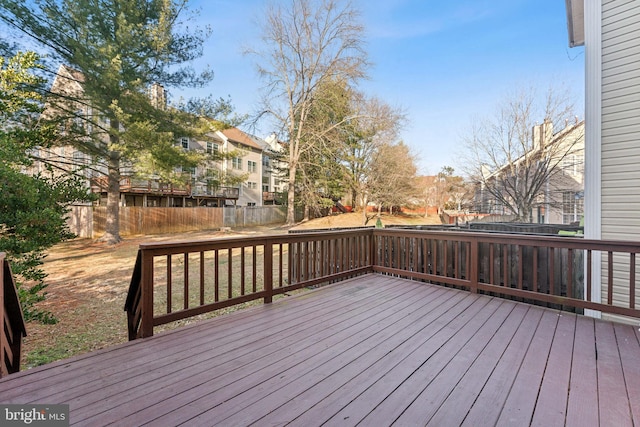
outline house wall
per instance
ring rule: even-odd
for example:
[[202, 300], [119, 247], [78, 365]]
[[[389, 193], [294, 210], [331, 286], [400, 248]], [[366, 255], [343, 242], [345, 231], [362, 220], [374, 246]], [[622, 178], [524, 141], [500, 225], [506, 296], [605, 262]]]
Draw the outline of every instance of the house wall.
[[[601, 239], [625, 240], [640, 241], [640, 145], [638, 141], [640, 137], [640, 2], [632, 0], [603, 0], [601, 12], [601, 142], [600, 146], [601, 166]], [[628, 278], [615, 278], [613, 286], [614, 300], [626, 306], [629, 302], [629, 291]], [[602, 299], [606, 300], [608, 286], [606, 264], [602, 262], [602, 283], [601, 287]], [[613, 261], [628, 264], [627, 259]], [[640, 305], [640, 294], [635, 302]]]
[[[237, 202], [238, 206], [262, 206], [262, 153], [252, 149], [248, 149], [243, 147], [239, 147], [243, 152], [243, 173], [248, 173], [247, 178], [240, 188], [240, 195]], [[254, 171], [249, 171], [249, 162], [253, 162], [256, 166]]]

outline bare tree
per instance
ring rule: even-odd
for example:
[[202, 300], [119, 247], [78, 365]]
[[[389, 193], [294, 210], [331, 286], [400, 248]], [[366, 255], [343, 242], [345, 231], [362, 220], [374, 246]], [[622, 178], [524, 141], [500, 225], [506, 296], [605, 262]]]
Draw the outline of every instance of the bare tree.
[[378, 216], [383, 207], [391, 208], [405, 204], [418, 193], [415, 185], [417, 168], [415, 164], [415, 158], [407, 145], [402, 142], [392, 143], [387, 142], [380, 145], [377, 149], [368, 170], [363, 193], [364, 205], [362, 210], [363, 226], [375, 215], [367, 215], [367, 205], [369, 200], [375, 203], [378, 208]]
[[368, 190], [371, 184], [373, 163], [377, 160], [380, 151], [384, 146], [397, 142], [399, 137], [399, 132], [406, 121], [404, 113], [398, 109], [391, 106], [378, 98], [367, 98], [363, 94], [355, 93], [351, 103], [351, 111], [354, 118], [346, 125], [342, 127], [343, 139], [342, 152], [340, 156], [345, 167], [344, 183], [351, 192], [352, 203], [359, 209], [366, 210]]
[[[537, 99], [535, 88], [515, 94], [501, 104], [495, 117], [474, 123], [468, 136], [464, 140], [463, 167], [468, 176], [478, 184], [478, 198], [483, 210], [503, 211], [512, 214], [520, 221], [532, 222], [534, 207], [556, 203], [549, 198], [555, 193], [550, 186], [559, 187], [566, 184], [562, 178], [563, 166], [582, 147], [584, 129], [574, 116], [573, 104], [567, 91], [549, 88], [542, 102]], [[563, 130], [554, 134], [554, 128]]]
[[297, 173], [301, 156], [312, 148], [317, 141], [322, 141], [322, 135], [343, 124], [348, 118], [330, 124], [329, 128], [321, 129], [307, 126], [308, 118], [316, 102], [315, 91], [323, 84], [330, 81], [341, 81], [348, 85], [364, 77], [368, 64], [363, 39], [363, 27], [359, 22], [359, 14], [349, 2], [342, 4], [337, 0], [291, 0], [286, 7], [274, 4], [267, 8], [262, 28], [262, 37], [264, 44], [261, 50], [248, 50], [260, 58], [258, 70], [266, 85], [262, 100], [262, 115], [269, 115], [281, 130], [288, 145], [288, 201], [287, 224], [295, 223], [295, 197]]

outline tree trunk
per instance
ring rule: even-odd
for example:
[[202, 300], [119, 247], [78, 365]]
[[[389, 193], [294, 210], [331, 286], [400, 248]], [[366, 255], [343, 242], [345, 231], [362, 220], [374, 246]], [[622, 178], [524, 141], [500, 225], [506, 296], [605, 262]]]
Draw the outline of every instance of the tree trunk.
[[365, 226], [366, 226], [368, 221], [367, 212], [366, 206], [367, 206], [368, 199], [366, 194], [363, 194], [362, 196], [362, 200], [363, 204], [361, 208], [362, 212], [362, 225]]
[[310, 217], [310, 210], [309, 205], [304, 204], [306, 205], [304, 207], [303, 222], [309, 221]]
[[291, 226], [295, 224], [295, 180], [296, 170], [295, 166], [289, 168], [289, 180], [287, 194], [287, 214], [286, 225]]
[[106, 217], [105, 234], [98, 240], [111, 245], [118, 243], [122, 240], [119, 231], [119, 216], [120, 194], [120, 153], [116, 152], [110, 152], [108, 163], [108, 183], [107, 196]]

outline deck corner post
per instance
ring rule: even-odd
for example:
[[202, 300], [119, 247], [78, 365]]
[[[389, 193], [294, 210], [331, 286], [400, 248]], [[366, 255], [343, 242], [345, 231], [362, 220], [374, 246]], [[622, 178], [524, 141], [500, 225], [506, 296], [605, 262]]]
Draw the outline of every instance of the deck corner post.
[[265, 292], [264, 303], [267, 304], [272, 302], [273, 294], [273, 243], [267, 242], [264, 247], [264, 290]]
[[470, 272], [469, 276], [470, 286], [470, 290], [473, 294], [478, 292], [478, 278], [479, 274], [478, 270], [479, 266], [479, 243], [478, 239], [473, 238], [470, 242]]
[[154, 312], [153, 283], [153, 255], [141, 248], [142, 263], [141, 282], [141, 308], [142, 312], [141, 317], [140, 336], [143, 338], [153, 336], [153, 316]]

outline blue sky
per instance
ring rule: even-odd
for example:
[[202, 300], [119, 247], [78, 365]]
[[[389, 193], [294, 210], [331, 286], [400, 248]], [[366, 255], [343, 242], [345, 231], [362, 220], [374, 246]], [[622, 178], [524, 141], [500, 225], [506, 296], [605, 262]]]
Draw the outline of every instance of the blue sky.
[[[584, 80], [584, 48], [568, 48], [564, 0], [355, 0], [354, 4], [362, 13], [362, 21], [366, 29], [367, 50], [373, 65], [369, 72], [369, 79], [361, 83], [360, 89], [370, 96], [375, 96], [406, 112], [409, 122], [400, 136], [417, 153], [419, 170], [424, 174], [436, 174], [445, 164], [459, 170], [456, 157], [465, 130], [473, 119], [490, 116], [500, 101], [510, 92], [522, 87], [537, 86], [544, 90], [552, 84], [567, 86], [574, 94], [579, 116], [583, 118]], [[191, 6], [200, 8], [200, 21], [212, 27], [213, 33], [205, 48], [205, 55], [200, 63], [208, 63], [215, 72], [215, 80], [198, 95], [230, 96], [238, 113], [253, 113], [256, 109], [262, 84], [255, 70], [255, 57], [242, 56], [242, 48], [257, 43], [260, 36], [257, 26], [265, 1], [251, 0], [202, 0], [190, 2]], [[258, 128], [257, 135], [265, 138], [271, 129]]]

